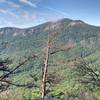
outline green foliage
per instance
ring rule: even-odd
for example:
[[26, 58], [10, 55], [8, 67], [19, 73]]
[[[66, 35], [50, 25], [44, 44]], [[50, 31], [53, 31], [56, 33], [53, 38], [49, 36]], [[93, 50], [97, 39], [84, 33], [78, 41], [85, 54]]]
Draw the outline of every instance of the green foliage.
[[[90, 66], [94, 69], [93, 70], [97, 69], [96, 73], [100, 73], [100, 67], [98, 66], [100, 63], [100, 37], [99, 32], [100, 34], [100, 28], [98, 27], [88, 25], [83, 22], [81, 23], [83, 24], [70, 25], [72, 21], [68, 19], [64, 19], [59, 21], [55, 24], [56, 26], [55, 30], [49, 30], [49, 32], [53, 32], [51, 34], [51, 39], [52, 39], [56, 49], [60, 48], [61, 49], [63, 48], [62, 47], [67, 45], [68, 47], [68, 43], [72, 45], [73, 44], [75, 44], [75, 47], [70, 50], [62, 51], [58, 52], [53, 55], [50, 55], [49, 62], [49, 74], [53, 74], [55, 78], [56, 77], [60, 77], [56, 79], [59, 79], [58, 83], [53, 82], [49, 88], [47, 95], [49, 96], [53, 96], [60, 99], [61, 100], [73, 100], [72, 95], [73, 97], [77, 97], [81, 100], [85, 100], [83, 96], [83, 99], [79, 97], [80, 93], [88, 90], [89, 87], [93, 88], [95, 91], [94, 95], [95, 94], [99, 100], [99, 92], [96, 90], [100, 90], [100, 89], [89, 84], [86, 88], [83, 84], [81, 84], [76, 80], [84, 78], [78, 72], [79, 69], [75, 70], [75, 66], [73, 66], [69, 63], [73, 63], [75, 59], [80, 58], [80, 56], [86, 57], [85, 58], [88, 63], [91, 62], [96, 65], [94, 67]], [[39, 54], [39, 57], [43, 59], [38, 59], [32, 60], [17, 70], [15, 74], [11, 75], [11, 79], [15, 82], [20, 84], [29, 82], [34, 80], [30, 78], [30, 74], [35, 75], [35, 73], [38, 77], [38, 81], [33, 82], [39, 86], [40, 86], [41, 82], [41, 78], [42, 72], [41, 74], [41, 69], [43, 66], [43, 62], [44, 58], [42, 58], [46, 44], [47, 40], [48, 31], [44, 30], [51, 25], [51, 23], [46, 23], [41, 25], [27, 29], [8, 28], [4, 28], [0, 29], [0, 33], [5, 33], [2, 35], [0, 34], [0, 56], [1, 58], [5, 58], [9, 57], [13, 60], [13, 64], [9, 68], [14, 68], [22, 61], [27, 57], [34, 54]], [[36, 97], [41, 97], [39, 90], [39, 89], [33, 87], [32, 89], [20, 88], [11, 86], [11, 90], [14, 92], [11, 96], [6, 99], [0, 98], [0, 100], [19, 100], [24, 97], [30, 99], [30, 98], [34, 99]], [[3, 48], [5, 42], [7, 44], [6, 48]], [[16, 37], [13, 33], [17, 33]], [[31, 31], [35, 29], [35, 32]], [[23, 34], [24, 32], [25, 36]]]
[[100, 100], [100, 91], [99, 90], [94, 93], [96, 96], [98, 100]]

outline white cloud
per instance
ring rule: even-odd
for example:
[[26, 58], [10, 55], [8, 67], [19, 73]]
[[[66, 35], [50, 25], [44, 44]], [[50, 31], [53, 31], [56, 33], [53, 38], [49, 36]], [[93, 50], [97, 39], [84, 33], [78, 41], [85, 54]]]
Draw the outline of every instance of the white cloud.
[[0, 13], [5, 13], [3, 14], [7, 13], [7, 11], [3, 9], [0, 9]]
[[37, 7], [36, 4], [31, 2], [32, 1], [26, 0], [19, 0], [20, 2], [28, 5], [35, 8]]
[[24, 11], [25, 12], [21, 13], [21, 17], [25, 19], [28, 19], [29, 17], [29, 13]]
[[21, 6], [11, 1], [4, 0], [0, 0], [0, 3], [4, 3], [10, 5], [10, 7], [15, 8], [19, 8]]
[[0, 0], [0, 3], [3, 3], [7, 1], [8, 0]]
[[21, 6], [13, 2], [9, 1], [7, 3], [13, 8], [19, 8]]
[[7, 13], [13, 17], [19, 18], [18, 17], [15, 13], [8, 11]]
[[19, 18], [23, 18], [21, 19], [28, 21], [33, 20], [34, 21], [37, 17], [36, 18], [36, 13], [35, 12], [31, 14], [26, 11], [24, 11], [24, 13], [23, 11], [19, 17]]
[[18, 16], [14, 13], [5, 9], [0, 9], [0, 13], [12, 15], [10, 16], [15, 17], [17, 18]]

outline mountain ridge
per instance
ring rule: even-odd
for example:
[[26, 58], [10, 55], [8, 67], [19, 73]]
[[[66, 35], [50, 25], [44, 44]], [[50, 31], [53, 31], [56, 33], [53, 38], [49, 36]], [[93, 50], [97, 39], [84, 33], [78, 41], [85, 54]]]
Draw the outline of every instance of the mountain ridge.
[[21, 30], [26, 29], [37, 27], [42, 25], [47, 24], [54, 23], [62, 21], [69, 21], [67, 20], [72, 21], [78, 21], [91, 26], [98, 27], [100, 28], [100, 26], [98, 26], [90, 24], [78, 19], [79, 20], [67, 18], [63, 18], [55, 21], [48, 21], [35, 26], [23, 28], [17, 27], [8, 27], [10, 26], [4, 27], [0, 27], [0, 29], [8, 28], [21, 29]]
[[[38, 50], [45, 47], [45, 43], [47, 39], [48, 33], [50, 34], [53, 39], [54, 37], [57, 45], [61, 44], [63, 45], [72, 44], [77, 44], [77, 48], [80, 43], [81, 47], [81, 48], [85, 46], [86, 50], [90, 51], [93, 47], [93, 49], [96, 49], [92, 51], [94, 52], [97, 48], [100, 48], [99, 44], [100, 36], [100, 27], [93, 26], [89, 25], [84, 22], [80, 20], [74, 20], [68, 19], [64, 18], [66, 19], [62, 19], [55, 22], [49, 22], [41, 24], [37, 26], [23, 29], [10, 27], [2, 28], [0, 28], [0, 44], [6, 45], [8, 46], [9, 44], [9, 48], [4, 49], [6, 50], [5, 53], [6, 53], [7, 49], [10, 53], [13, 49], [13, 52], [16, 52], [16, 50], [19, 50], [20, 53], [22, 49], [28, 51], [30, 47], [31, 49], [33, 48], [37, 50], [38, 48]], [[2, 45], [1, 46], [2, 48]]]

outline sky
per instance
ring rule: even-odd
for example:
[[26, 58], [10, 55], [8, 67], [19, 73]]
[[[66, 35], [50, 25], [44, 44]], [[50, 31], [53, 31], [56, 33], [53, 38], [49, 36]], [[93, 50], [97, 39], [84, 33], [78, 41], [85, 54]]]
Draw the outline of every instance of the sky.
[[0, 28], [3, 27], [17, 27], [22, 28], [31, 27], [44, 23], [48, 21], [55, 21], [64, 18], [68, 18], [76, 20], [81, 20], [89, 24], [93, 25], [100, 26], [100, 0], [0, 0]]

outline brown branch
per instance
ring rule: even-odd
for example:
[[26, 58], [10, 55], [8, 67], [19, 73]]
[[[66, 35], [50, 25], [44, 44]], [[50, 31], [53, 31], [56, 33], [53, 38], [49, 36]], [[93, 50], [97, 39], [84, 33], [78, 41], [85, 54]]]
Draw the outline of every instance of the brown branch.
[[0, 68], [0, 72], [1, 71], [9, 72], [11, 70], [4, 68]]
[[[95, 75], [98, 79], [98, 74], [96, 73], [95, 72], [91, 67], [90, 65], [86, 63], [85, 59], [82, 57], [83, 62], [84, 66], [88, 71], [88, 73], [90, 76], [89, 72], [93, 73], [91, 75], [93, 78], [94, 76]], [[94, 74], [94, 75], [93, 76], [93, 74]]]
[[6, 80], [2, 80], [2, 82], [4, 82], [10, 85], [13, 85], [17, 87], [26, 87], [27, 88], [38, 87], [38, 86], [33, 83], [33, 82], [25, 84], [20, 84], [14, 83], [10, 81]]
[[8, 71], [10, 72], [6, 74], [1, 76], [0, 78], [0, 82], [1, 81], [5, 78], [12, 74], [14, 73], [12, 72], [14, 72], [23, 65], [28, 61], [31, 60], [29, 59], [33, 57], [30, 57], [28, 58], [17, 66], [13, 69], [10, 71]]
[[[92, 63], [92, 67], [87, 63], [83, 57], [82, 58], [81, 56], [82, 60], [79, 67], [80, 68], [82, 72], [84, 72], [83, 78], [85, 79], [79, 79], [79, 82], [85, 84], [86, 84], [90, 83], [99, 87], [100, 87], [100, 77], [99, 79], [100, 75], [100, 74], [97, 74], [96, 72], [93, 68], [92, 69], [93, 65]], [[82, 73], [80, 72], [79, 72], [80, 74]]]
[[50, 53], [51, 55], [61, 51], [68, 51], [73, 48], [75, 47], [73, 46], [70, 46], [66, 47], [56, 48], [56, 50]]
[[60, 50], [56, 50], [50, 53], [51, 55], [57, 53], [61, 51], [66, 51], [62, 49], [58, 49]]

